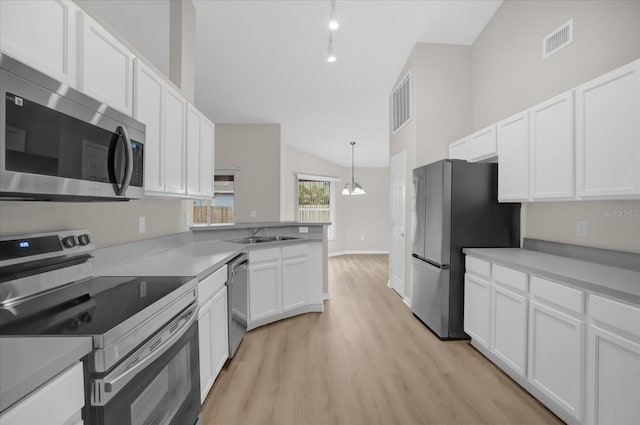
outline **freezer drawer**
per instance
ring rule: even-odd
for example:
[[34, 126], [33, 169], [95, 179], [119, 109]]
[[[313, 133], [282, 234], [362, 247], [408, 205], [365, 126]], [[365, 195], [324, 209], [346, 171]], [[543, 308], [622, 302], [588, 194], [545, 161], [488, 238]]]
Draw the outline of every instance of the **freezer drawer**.
[[441, 338], [449, 338], [449, 309], [450, 270], [446, 268], [440, 268], [412, 256], [412, 283], [413, 291], [411, 307], [413, 313], [435, 333]]

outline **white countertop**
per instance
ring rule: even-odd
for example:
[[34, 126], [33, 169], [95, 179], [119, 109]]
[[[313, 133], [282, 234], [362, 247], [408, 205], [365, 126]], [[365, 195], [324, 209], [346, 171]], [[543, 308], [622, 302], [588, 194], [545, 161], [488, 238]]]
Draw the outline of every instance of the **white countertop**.
[[107, 276], [193, 276], [201, 279], [212, 273], [230, 260], [239, 253], [247, 249], [241, 244], [215, 240], [211, 241], [195, 242], [176, 248], [165, 251], [105, 270], [101, 274]]
[[92, 350], [92, 337], [21, 337], [0, 337], [0, 412], [4, 410], [82, 358]]
[[640, 305], [640, 272], [631, 270], [608, 266], [530, 250], [515, 248], [464, 248], [464, 253], [490, 262], [562, 282], [578, 288], [609, 296]]

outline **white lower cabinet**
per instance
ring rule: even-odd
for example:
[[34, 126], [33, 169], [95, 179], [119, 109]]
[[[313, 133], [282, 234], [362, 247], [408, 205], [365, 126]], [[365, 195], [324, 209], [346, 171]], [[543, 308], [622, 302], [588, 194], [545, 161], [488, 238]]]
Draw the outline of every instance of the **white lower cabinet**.
[[493, 288], [492, 331], [492, 341], [491, 348], [492, 352], [519, 374], [525, 376], [526, 372], [527, 346], [527, 331], [528, 301], [526, 297], [494, 284]]
[[249, 271], [249, 321], [251, 323], [274, 316], [281, 312], [281, 259], [280, 248], [273, 248], [260, 251], [261, 258], [257, 259], [256, 250], [249, 253], [250, 262]]
[[476, 341], [484, 346], [489, 347], [490, 341], [491, 300], [491, 284], [483, 279], [468, 273], [465, 276], [464, 325], [464, 331]]
[[306, 245], [295, 245], [290, 247], [284, 247], [282, 250], [282, 309], [284, 312], [299, 308], [307, 304], [308, 292], [309, 267], [306, 249]]
[[256, 249], [249, 251], [249, 321], [248, 328], [250, 329], [297, 314], [312, 311], [322, 311], [322, 284], [323, 280], [322, 257], [322, 243], [309, 243], [262, 249]]
[[588, 379], [587, 394], [587, 422], [591, 424], [604, 425], [612, 424], [621, 425], [633, 425], [640, 424], [640, 308], [597, 296], [591, 296], [589, 308], [592, 319], [588, 334], [588, 346], [587, 373]]
[[0, 415], [0, 425], [63, 425], [81, 423], [81, 410], [85, 403], [84, 390], [83, 370], [82, 363], [78, 362], [42, 386]]
[[215, 380], [228, 357], [228, 326], [227, 303], [227, 289], [225, 284], [227, 279], [227, 267], [225, 266], [200, 281], [198, 295], [200, 309], [198, 319], [199, 353], [200, 380], [201, 402], [205, 400]]
[[584, 382], [583, 378], [584, 362], [584, 321], [567, 314], [559, 310], [532, 300], [530, 304], [529, 352], [528, 379], [534, 386], [561, 406], [565, 410], [578, 420], [582, 420]]

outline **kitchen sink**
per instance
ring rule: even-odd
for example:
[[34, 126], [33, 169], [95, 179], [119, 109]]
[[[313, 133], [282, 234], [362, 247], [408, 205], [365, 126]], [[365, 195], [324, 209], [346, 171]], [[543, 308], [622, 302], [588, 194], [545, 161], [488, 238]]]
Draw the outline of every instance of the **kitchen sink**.
[[301, 239], [297, 237], [287, 236], [277, 236], [261, 237], [250, 237], [238, 239], [231, 240], [231, 242], [239, 243], [244, 244], [253, 244], [284, 241], [294, 240]]

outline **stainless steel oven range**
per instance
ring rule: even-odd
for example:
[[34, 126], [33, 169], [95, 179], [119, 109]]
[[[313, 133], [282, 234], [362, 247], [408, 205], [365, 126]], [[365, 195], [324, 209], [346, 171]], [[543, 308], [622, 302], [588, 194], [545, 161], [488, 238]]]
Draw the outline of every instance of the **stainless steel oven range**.
[[93, 351], [83, 360], [85, 375], [85, 406], [82, 417], [86, 425], [192, 425], [198, 423], [200, 409], [197, 316], [197, 280], [192, 277], [96, 277], [91, 274], [91, 253], [94, 248], [88, 230], [69, 231], [0, 238], [0, 335], [88, 336], [93, 340]]

